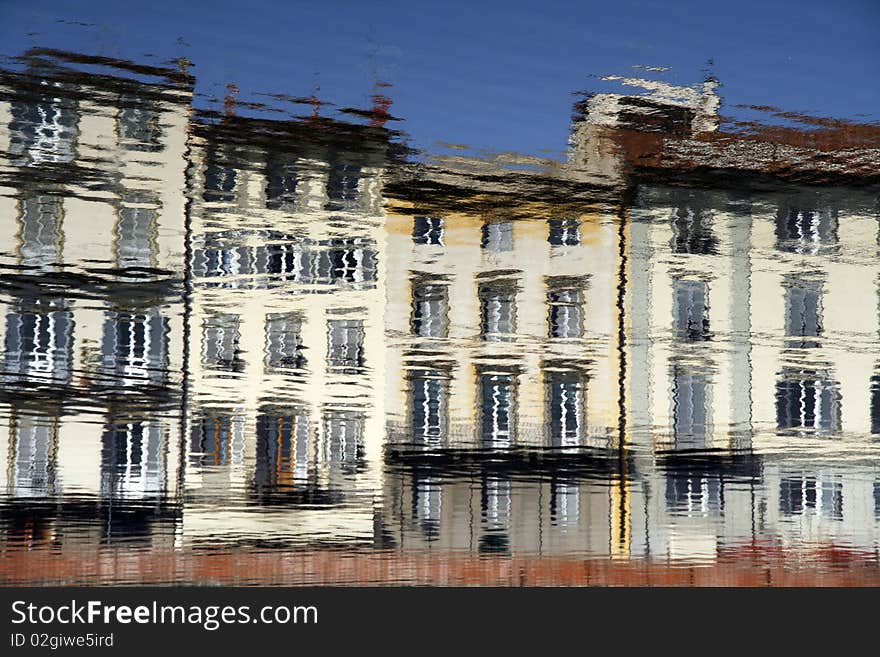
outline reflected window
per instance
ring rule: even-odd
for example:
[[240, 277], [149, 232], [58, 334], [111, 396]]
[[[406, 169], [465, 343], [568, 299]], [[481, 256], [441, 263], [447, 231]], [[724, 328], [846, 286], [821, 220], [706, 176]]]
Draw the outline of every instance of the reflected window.
[[305, 484], [308, 480], [309, 466], [309, 446], [310, 424], [308, 415], [303, 410], [280, 410], [262, 409], [257, 418], [256, 429], [256, 461], [254, 473], [254, 482], [257, 489], [261, 490]]
[[375, 251], [363, 248], [346, 240], [331, 240], [331, 246], [335, 247], [327, 251], [331, 263], [332, 279], [355, 283], [361, 283], [368, 280], [375, 281], [376, 275]]
[[501, 279], [479, 284], [478, 292], [481, 314], [481, 334], [484, 340], [495, 341], [503, 339], [505, 335], [513, 334], [516, 329], [516, 305], [515, 300], [517, 289], [515, 280]]
[[564, 218], [560, 219], [551, 219], [548, 221], [549, 227], [548, 241], [551, 246], [576, 246], [580, 244], [580, 220], [573, 218]]
[[497, 252], [511, 251], [513, 248], [513, 221], [491, 221], [487, 220], [482, 224], [481, 247], [484, 249]]
[[345, 373], [359, 373], [363, 370], [365, 362], [364, 355], [364, 324], [362, 320], [342, 319], [338, 320], [328, 320], [327, 324], [328, 346], [328, 370]]
[[782, 430], [791, 429], [808, 429], [829, 432], [839, 431], [841, 427], [841, 397], [838, 383], [830, 378], [826, 372], [789, 368], [783, 371], [776, 386], [777, 427]]
[[814, 348], [819, 346], [819, 341], [807, 339], [820, 336], [822, 331], [822, 309], [821, 302], [822, 284], [818, 281], [792, 278], [785, 281], [785, 333], [787, 337], [797, 336], [803, 339], [786, 341], [786, 346], [793, 348]]
[[193, 256], [193, 275], [198, 278], [226, 278], [251, 273], [251, 259], [247, 247], [237, 248], [210, 248], [196, 249]]
[[448, 285], [444, 283], [437, 283], [418, 278], [414, 278], [412, 282], [412, 302], [411, 329], [413, 334], [420, 337], [426, 337], [443, 338], [447, 336], [449, 318]]
[[20, 202], [20, 215], [19, 250], [22, 266], [45, 268], [60, 262], [60, 254], [62, 239], [62, 224], [63, 214], [61, 197], [42, 194], [23, 198]]
[[443, 246], [444, 232], [444, 221], [442, 217], [416, 216], [414, 220], [412, 237], [415, 244]]
[[510, 549], [509, 531], [511, 518], [511, 487], [510, 480], [492, 476], [484, 476], [482, 481], [481, 494], [481, 516], [482, 532], [478, 547], [480, 553], [507, 553]]
[[155, 207], [145, 207], [141, 204], [144, 199], [132, 198], [127, 198], [118, 210], [118, 216], [115, 229], [114, 243], [116, 254], [117, 266], [122, 269], [133, 267], [150, 268], [154, 266], [153, 256], [156, 251], [155, 237], [157, 213]]
[[724, 506], [723, 482], [718, 475], [701, 475], [694, 473], [669, 471], [666, 475], [666, 487], [665, 496], [667, 507], [671, 512], [694, 517], [716, 516], [722, 514]]
[[291, 277], [297, 282], [312, 283], [309, 263], [309, 253], [298, 243], [272, 243], [259, 248], [258, 262], [264, 263], [261, 273], [265, 273], [273, 275], [280, 275], [286, 278]]
[[571, 370], [552, 370], [544, 372], [547, 404], [546, 416], [549, 445], [553, 447], [576, 446], [583, 445], [586, 437], [586, 377], [582, 372]]
[[244, 453], [244, 431], [243, 418], [237, 415], [224, 413], [215, 412], [196, 418], [192, 424], [190, 434], [190, 462], [194, 467], [223, 466], [232, 464], [239, 465], [243, 463]]
[[677, 449], [697, 449], [704, 448], [709, 434], [709, 412], [708, 393], [709, 383], [707, 373], [676, 364], [673, 368], [673, 388], [672, 392], [673, 418], [673, 435]]
[[353, 165], [337, 165], [330, 169], [327, 186], [328, 201], [324, 209], [331, 210], [338, 210], [353, 209], [357, 204], [359, 196], [359, 185], [360, 167]]
[[413, 441], [419, 444], [433, 446], [439, 445], [446, 435], [448, 416], [448, 407], [449, 383], [447, 374], [438, 370], [414, 370], [409, 375], [410, 411], [410, 423]]
[[102, 436], [101, 475], [101, 484], [102, 496], [113, 498], [135, 498], [148, 497], [162, 494], [165, 489], [165, 476], [163, 464], [164, 446], [162, 426], [155, 420], [128, 422], [112, 422], [106, 427]]
[[66, 306], [66, 301], [43, 299], [21, 299], [6, 316], [3, 362], [5, 374], [17, 377], [48, 379], [53, 383], [63, 385], [70, 381], [73, 364], [73, 335], [74, 323], [73, 314]]
[[12, 119], [9, 125], [10, 138], [9, 151], [14, 166], [24, 166], [47, 163], [72, 163], [76, 156], [75, 147], [78, 134], [78, 113], [75, 101], [62, 97], [63, 89], [61, 83], [49, 83], [44, 81], [38, 87], [38, 98], [29, 102], [12, 102], [11, 109]]
[[360, 284], [367, 282], [375, 283], [377, 279], [377, 257], [374, 249], [365, 248], [359, 240], [343, 239], [334, 239], [329, 241], [329, 248], [314, 253], [314, 263], [311, 268], [314, 273], [314, 281], [319, 283], [332, 284], [342, 281], [347, 283]]
[[266, 208], [276, 210], [285, 210], [290, 211], [295, 210], [297, 186], [297, 168], [294, 162], [287, 162], [276, 159], [271, 159], [267, 166], [266, 173]]
[[303, 350], [302, 334], [303, 318], [299, 313], [268, 313], [265, 319], [265, 364], [268, 371], [276, 369], [303, 369], [307, 363]]
[[110, 311], [105, 313], [102, 344], [102, 362], [104, 371], [112, 375], [118, 385], [136, 385], [144, 383], [163, 383], [167, 377], [168, 339], [168, 321], [156, 309], [141, 313]]
[[214, 314], [206, 317], [203, 324], [202, 361], [206, 368], [238, 372], [243, 371], [244, 363], [242, 359], [239, 347], [240, 333], [240, 316], [233, 314]]
[[670, 247], [674, 254], [687, 254], [708, 255], [718, 253], [718, 241], [713, 231], [709, 214], [704, 210], [687, 207], [679, 207], [673, 211], [671, 222], [672, 235]]
[[439, 537], [442, 506], [442, 486], [439, 480], [432, 478], [414, 477], [412, 493], [412, 517], [417, 523], [426, 540], [431, 541], [435, 540]]
[[40, 497], [52, 495], [55, 491], [55, 460], [57, 452], [57, 419], [39, 415], [22, 414], [15, 418], [10, 429], [10, 445], [12, 452], [8, 461], [10, 494], [15, 497]]
[[806, 254], [816, 254], [833, 249], [838, 244], [838, 220], [837, 211], [829, 209], [819, 211], [794, 207], [782, 207], [777, 211], [775, 229], [777, 249], [788, 252]]
[[478, 394], [480, 439], [483, 445], [494, 447], [507, 447], [514, 441], [516, 415], [515, 409], [516, 389], [515, 374], [502, 372], [497, 373], [483, 372], [478, 375], [479, 395]]
[[550, 483], [550, 514], [551, 524], [565, 528], [577, 526], [580, 516], [580, 490], [578, 484], [574, 482], [561, 482], [553, 478]]
[[843, 486], [841, 481], [826, 480], [821, 482], [820, 495], [820, 511], [822, 515], [828, 518], [838, 520], [842, 520], [843, 516]]
[[331, 239], [319, 244], [288, 238], [287, 242], [275, 242], [250, 249], [246, 247], [235, 249], [207, 249], [196, 252], [194, 271], [197, 276], [230, 276], [240, 273], [252, 273], [267, 274], [309, 285], [334, 285], [340, 283], [362, 288], [374, 287], [378, 276], [378, 257], [372, 241], [361, 238]]
[[815, 509], [817, 505], [817, 485], [815, 479], [804, 477], [787, 477], [780, 480], [779, 510], [781, 515], [788, 517], [802, 514], [808, 509]]
[[215, 163], [211, 163], [205, 168], [203, 199], [208, 202], [235, 202], [235, 197], [236, 179], [237, 175], [236, 171], [231, 167]]
[[684, 279], [673, 279], [673, 332], [677, 339], [687, 341], [698, 341], [710, 339], [708, 298], [709, 294], [708, 285], [705, 281]]
[[121, 98], [122, 105], [117, 116], [117, 129], [122, 147], [127, 150], [155, 152], [161, 150], [161, 130], [159, 112], [153, 103], [133, 98]]
[[583, 314], [582, 310], [584, 297], [583, 283], [569, 277], [547, 277], [547, 284], [548, 318], [549, 338], [578, 338], [583, 336]]
[[361, 411], [329, 409], [325, 412], [323, 420], [323, 434], [322, 455], [324, 463], [328, 465], [332, 472], [340, 472], [344, 474], [354, 474], [362, 468], [363, 464], [365, 416]]

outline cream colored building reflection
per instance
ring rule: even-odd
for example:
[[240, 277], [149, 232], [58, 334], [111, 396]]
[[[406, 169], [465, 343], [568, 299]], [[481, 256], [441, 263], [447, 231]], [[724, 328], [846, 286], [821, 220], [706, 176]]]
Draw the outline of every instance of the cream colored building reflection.
[[[844, 540], [872, 550], [880, 541], [874, 468], [865, 460], [872, 450], [871, 435], [877, 431], [876, 363], [871, 351], [878, 337], [877, 292], [877, 222], [869, 201], [859, 191], [794, 189], [777, 195], [755, 194], [747, 201], [724, 193], [644, 188], [631, 214], [627, 352], [627, 421], [634, 443], [649, 448], [638, 464], [655, 496], [644, 499], [654, 547], [671, 555], [712, 557], [720, 547], [753, 535], [773, 535], [795, 544], [808, 534], [817, 544]], [[666, 472], [663, 459], [693, 450], [708, 450], [703, 471]], [[729, 472], [724, 486], [725, 459], [745, 459], [752, 449], [762, 463], [754, 472], [759, 486]]]
[[600, 208], [569, 208], [523, 204], [511, 211], [494, 209], [488, 198], [485, 211], [469, 213], [442, 206], [424, 214], [398, 202], [388, 217], [388, 401], [389, 441], [414, 442], [430, 447], [517, 446], [607, 446], [617, 423], [618, 401], [617, 311], [618, 229], [611, 210]]
[[127, 80], [126, 65], [109, 76], [63, 81], [65, 59], [27, 73], [46, 83], [29, 96], [14, 73], [3, 73], [0, 132], [5, 187], [0, 190], [3, 355], [0, 421], [4, 435], [0, 488], [23, 509], [34, 499], [128, 500], [147, 512], [130, 530], [150, 537], [151, 499], [172, 501], [161, 513], [178, 544], [209, 546], [221, 541], [388, 545], [398, 548], [712, 561], [729, 547], [770, 539], [784, 545], [847, 543], [871, 551], [880, 547], [880, 487], [872, 437], [880, 432], [877, 201], [854, 190], [792, 188], [742, 193], [653, 186], [626, 179], [615, 131], [686, 134], [717, 130], [717, 98], [712, 81], [690, 91], [659, 86], [652, 97], [596, 96], [579, 126], [558, 189], [627, 184], [627, 208], [603, 201], [533, 200], [530, 193], [487, 193], [422, 179], [433, 195], [397, 187], [394, 199], [385, 199], [389, 132], [316, 118], [291, 123], [213, 115], [190, 120], [191, 80], [179, 71], [157, 70], [154, 84]]
[[5, 289], [0, 310], [0, 331], [3, 335], [4, 412], [0, 413], [6, 435], [2, 484], [12, 497], [83, 496], [141, 498], [175, 495], [179, 460], [179, 424], [160, 413], [179, 390], [182, 367], [182, 304], [185, 148], [192, 80], [179, 70], [158, 68], [135, 79], [125, 61], [107, 66], [105, 75], [86, 76], [75, 71], [71, 62], [89, 59], [64, 53], [35, 51], [25, 54], [29, 67], [24, 73], [2, 72], [5, 101], [0, 101], [0, 149], [5, 177], [13, 185], [0, 190], [0, 227], [7, 249], [2, 255]]
[[[383, 537], [386, 543], [403, 550], [431, 550], [488, 554], [607, 555], [614, 553], [619, 538], [615, 527], [609, 521], [613, 499], [609, 494], [607, 481], [582, 479], [567, 473], [552, 474], [544, 471], [543, 480], [493, 469], [477, 469], [465, 476], [417, 468], [413, 470], [395, 470], [387, 477], [383, 512], [386, 520]], [[613, 466], [606, 474], [614, 476]]]
[[[543, 521], [555, 516], [554, 483], [534, 483], [517, 470], [487, 469], [464, 479], [455, 463], [448, 472], [427, 458], [414, 472], [385, 482], [389, 541], [410, 547], [539, 552], [578, 550], [597, 555], [712, 561], [724, 550], [766, 539], [799, 546], [802, 535], [819, 544], [849, 543], [873, 551], [880, 541], [878, 477], [870, 459], [872, 434], [880, 432], [880, 384], [872, 351], [877, 342], [877, 221], [874, 201], [857, 190], [789, 188], [773, 193], [744, 194], [642, 185], [623, 223], [604, 243], [606, 258], [600, 266], [615, 276], [586, 310], [605, 328], [604, 345], [622, 349], [622, 362], [609, 350], [614, 372], [603, 387], [610, 392], [599, 409], [554, 415], [547, 384], [554, 369], [603, 361], [586, 347], [561, 352], [542, 332], [554, 300], [570, 307], [571, 296], [545, 296], [520, 278], [580, 280], [594, 281], [595, 253], [579, 254], [580, 239], [556, 238], [569, 247], [565, 259], [549, 260], [541, 228], [560, 208], [505, 214], [488, 209], [470, 216], [427, 203], [397, 204], [389, 221], [389, 341], [389, 440], [429, 447], [556, 444], [535, 428], [537, 417], [550, 430], [565, 415], [625, 430], [621, 443], [631, 450], [633, 469], [617, 470], [604, 481], [574, 478], [560, 488], [571, 492], [563, 509], [580, 509], [593, 520], [578, 526], [580, 544], [565, 544], [563, 530]], [[611, 137], [592, 178], [613, 177]], [[576, 157], [591, 157], [589, 139], [574, 150], [573, 167], [590, 172]], [[681, 124], [687, 129], [715, 130], [697, 114]], [[573, 216], [555, 227], [582, 229], [585, 217]], [[624, 287], [623, 317], [616, 315], [615, 285]], [[622, 320], [623, 340], [613, 333]], [[553, 482], [550, 472], [533, 475]], [[588, 402], [595, 382], [588, 377]]]
[[[371, 540], [373, 529], [372, 493], [379, 487], [384, 403], [385, 230], [381, 194], [383, 132], [364, 129], [341, 154], [331, 142], [314, 144], [313, 124], [271, 124], [227, 119], [218, 126], [196, 126], [192, 144], [191, 207], [193, 288], [189, 318], [190, 386], [187, 485], [192, 500], [184, 516], [184, 540], [252, 538], [321, 541]], [[260, 500], [263, 508], [237, 511], [233, 499]], [[269, 127], [283, 134], [278, 140], [260, 139], [261, 131]], [[373, 146], [381, 152], [378, 156], [365, 155]], [[211, 502], [218, 494], [224, 501], [221, 506]], [[235, 134], [249, 136], [240, 143]]]
[[[465, 449], [547, 448], [615, 448], [619, 415], [618, 284], [621, 235], [613, 206], [521, 202], [498, 195], [461, 200], [393, 200], [388, 216], [387, 409], [389, 444], [418, 450]], [[621, 530], [619, 487], [606, 481], [591, 485], [561, 476], [557, 482], [533, 483], [505, 470], [478, 472], [468, 481], [430, 465], [423, 473], [386, 473], [382, 510], [388, 540], [402, 549], [428, 548], [485, 552], [607, 552], [616, 550]], [[612, 479], [623, 479], [611, 460], [608, 473]]]
[[[817, 192], [770, 198], [755, 197], [749, 204], [734, 202], [718, 193], [647, 194], [641, 209], [633, 209], [629, 313], [630, 321], [629, 357], [634, 370], [649, 373], [648, 387], [634, 378], [630, 381], [629, 424], [640, 435], [679, 447], [740, 447], [739, 438], [754, 432], [756, 448], [781, 446], [792, 437], [839, 434], [868, 435], [876, 430], [872, 420], [872, 379], [876, 364], [868, 352], [878, 337], [877, 288], [877, 221], [870, 209], [858, 206], [858, 191], [848, 196]], [[772, 442], [774, 433], [784, 442]]]

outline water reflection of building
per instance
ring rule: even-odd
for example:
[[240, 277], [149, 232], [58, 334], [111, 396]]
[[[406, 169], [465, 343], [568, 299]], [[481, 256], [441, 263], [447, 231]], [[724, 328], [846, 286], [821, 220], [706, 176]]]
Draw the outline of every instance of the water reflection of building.
[[[678, 440], [683, 431], [715, 447], [740, 446], [738, 436], [771, 435], [778, 431], [871, 433], [871, 379], [875, 364], [858, 351], [876, 342], [879, 322], [875, 307], [878, 270], [873, 253], [877, 240], [877, 225], [869, 199], [855, 191], [849, 194], [805, 190], [786, 196], [754, 195], [748, 203], [724, 193], [667, 191], [645, 188], [641, 203], [633, 210], [631, 263], [632, 291], [628, 309], [633, 325], [628, 343], [633, 370], [649, 373], [650, 387], [634, 379], [628, 404], [631, 427], [655, 436], [655, 440]], [[698, 248], [682, 248], [680, 216], [685, 212], [694, 217], [687, 230], [698, 230], [706, 236]], [[663, 438], [663, 427], [672, 427], [672, 437]], [[847, 217], [844, 223], [828, 223], [838, 215]]]
[[[405, 453], [391, 455], [385, 479], [382, 513], [384, 543], [405, 551], [427, 549], [451, 553], [466, 551], [483, 554], [548, 554], [608, 555], [616, 550], [617, 527], [609, 519], [617, 513], [613, 507], [618, 501], [609, 491], [609, 481], [619, 477], [621, 466], [617, 459], [598, 456], [578, 458], [559, 453], [524, 463], [513, 455], [492, 460], [481, 459], [477, 453], [458, 452], [426, 461]], [[630, 463], [622, 465], [625, 476], [632, 475]]]
[[107, 506], [107, 525], [116, 537], [124, 537], [127, 520], [138, 514], [148, 526], [153, 516], [166, 518], [167, 496], [175, 494], [179, 437], [176, 422], [161, 414], [176, 408], [182, 368], [181, 317], [184, 153], [192, 79], [179, 71], [35, 48], [20, 59], [24, 70], [0, 71], [0, 149], [3, 155], [0, 228], [11, 248], [0, 256], [0, 329], [3, 333], [1, 422], [8, 434], [4, 480], [9, 497], [44, 500], [44, 523], [64, 522], [66, 510], [79, 504]]
[[[878, 318], [875, 309], [877, 270], [874, 253], [878, 232], [871, 199], [854, 189], [847, 192], [791, 188], [791, 192], [750, 194], [641, 186], [630, 216], [629, 233], [626, 357], [628, 366], [626, 422], [633, 445], [644, 445], [647, 452], [697, 454], [706, 467], [715, 461], [759, 458], [763, 463], [754, 476], [726, 484], [705, 476], [674, 474], [656, 457], [637, 461], [649, 487], [667, 492], [666, 510], [658, 503], [652, 525], [672, 528], [670, 539], [683, 531], [698, 552], [694, 531], [703, 536], [705, 555], [712, 557], [719, 544], [754, 534], [794, 535], [792, 518], [814, 510], [823, 520], [809, 525], [815, 539], [833, 541], [849, 532], [866, 546], [877, 540], [878, 522], [869, 506], [871, 490], [859, 481], [871, 477], [807, 457], [815, 448], [835, 461], [866, 449], [865, 437], [871, 432], [871, 378], [875, 364], [863, 354], [878, 337]], [[693, 511], [718, 517], [719, 530], [706, 533], [707, 523], [681, 520]], [[794, 502], [796, 478], [828, 482], [798, 485], [805, 501]], [[820, 485], [826, 485], [827, 508], [817, 498]], [[672, 520], [659, 522], [664, 513], [672, 513]], [[735, 531], [720, 528], [734, 520]], [[818, 448], [813, 441], [834, 439]]]
[[605, 184], [625, 185], [630, 174], [625, 167], [630, 152], [662, 152], [663, 139], [671, 137], [679, 139], [701, 134], [713, 133], [718, 130], [720, 123], [718, 112], [720, 100], [716, 92], [718, 81], [711, 77], [698, 86], [679, 86], [652, 80], [610, 76], [602, 79], [617, 82], [624, 86], [640, 89], [642, 93], [592, 93], [577, 107], [579, 118], [573, 125], [570, 141], [569, 175], [579, 179]]
[[[697, 177], [673, 189], [632, 179], [633, 200], [620, 214], [601, 266], [613, 275], [600, 296], [583, 305], [585, 291], [594, 291], [595, 274], [577, 253], [583, 242], [583, 218], [550, 218], [570, 201], [560, 198], [542, 215], [533, 202], [516, 204], [439, 184], [431, 194], [401, 195], [389, 220], [389, 380], [389, 438], [396, 454], [413, 446], [430, 451], [412, 461], [412, 475], [391, 474], [386, 486], [388, 535], [411, 546], [530, 551], [524, 536], [548, 535], [540, 525], [541, 501], [556, 499], [538, 484], [509, 471], [463, 478], [453, 458], [451, 471], [438, 464], [438, 448], [484, 447], [505, 449], [523, 445], [621, 447], [633, 456], [634, 470], [607, 476], [597, 488], [605, 495], [607, 540], [583, 549], [612, 556], [714, 559], [724, 547], [770, 535], [792, 540], [801, 530], [819, 541], [855, 540], [862, 546], [875, 546], [879, 534], [870, 473], [805, 457], [814, 441], [838, 437], [816, 449], [840, 459], [861, 454], [880, 414], [874, 361], [864, 355], [877, 340], [876, 208], [871, 196], [860, 191], [784, 186], [773, 191], [731, 192], [702, 186]], [[583, 323], [599, 316], [613, 329], [595, 340], [621, 350], [611, 356], [604, 416], [592, 410], [596, 357], [589, 349], [554, 352], [554, 340], [590, 336]], [[617, 130], [679, 138], [718, 127], [682, 110], [681, 122], [647, 126], [631, 117], [626, 125], [608, 124], [610, 156], [628, 143], [612, 133]], [[575, 478], [558, 487], [566, 496], [546, 507], [575, 513], [592, 482]], [[526, 291], [529, 276], [546, 284], [544, 334], [527, 320], [541, 295]], [[565, 261], [544, 262], [544, 239], [533, 227], [546, 221], [551, 247], [567, 247]], [[582, 438], [598, 416], [612, 440], [601, 442]], [[515, 517], [523, 526], [510, 528], [505, 511], [519, 504], [535, 507]], [[498, 521], [484, 538], [474, 532], [491, 517]], [[512, 486], [523, 496], [513, 503], [502, 493]], [[542, 440], [529, 424], [545, 426]], [[601, 232], [602, 220], [585, 223]]]
[[[747, 461], [755, 451], [768, 460], [766, 480], [759, 468], [758, 493], [732, 495], [742, 484], [722, 485], [712, 477], [671, 474], [664, 458], [636, 459], [647, 489], [666, 489], [668, 511], [694, 507], [732, 518], [750, 518], [760, 533], [786, 532], [785, 512], [772, 515], [771, 526], [764, 526], [765, 509], [834, 508], [816, 536], [832, 541], [850, 531], [865, 546], [876, 542], [877, 523], [870, 506], [870, 473], [855, 474], [796, 454], [798, 449], [808, 454], [817, 440], [835, 440], [815, 448], [836, 459], [856, 458], [867, 446], [864, 438], [876, 427], [875, 363], [867, 356], [878, 336], [876, 246], [878, 242], [875, 196], [855, 188], [810, 187], [776, 182], [770, 189], [757, 183], [769, 173], [829, 179], [830, 167], [819, 172], [809, 149], [847, 149], [846, 129], [800, 140], [784, 131], [767, 130], [748, 142], [755, 160], [743, 165], [744, 144], [720, 133], [712, 79], [697, 90], [648, 85], [649, 94], [638, 98], [599, 94], [584, 104], [584, 120], [574, 126], [571, 164], [580, 171], [626, 177], [636, 190], [625, 220], [625, 319], [622, 422], [633, 445], [647, 453], [702, 453], [698, 460], [719, 467], [729, 459]], [[791, 487], [777, 482], [787, 468], [808, 478], [833, 478], [826, 486], [827, 507], [807, 501], [800, 506], [785, 501]], [[741, 163], [732, 169], [751, 170], [762, 161], [768, 170], [716, 185], [729, 171], [711, 173], [720, 163], [705, 163], [705, 154], [724, 152]], [[665, 177], [650, 168], [659, 166], [679, 186], [667, 187], [649, 182]], [[660, 505], [653, 513], [656, 527], [675, 526], [678, 521], [664, 522]], [[673, 164], [657, 164], [668, 153]], [[707, 539], [707, 555], [718, 541]], [[629, 508], [637, 514], [637, 493]], [[818, 496], [804, 491], [804, 501]], [[845, 164], [836, 173], [850, 172]]]
[[[783, 186], [725, 191], [683, 174], [674, 188], [649, 183], [634, 169], [625, 148], [662, 151], [664, 142], [718, 132], [714, 83], [675, 98], [596, 95], [575, 132], [567, 176], [542, 178], [519, 173], [504, 185], [479, 174], [459, 189], [426, 168], [415, 186], [398, 185], [386, 215], [383, 186], [389, 178], [389, 132], [321, 119], [279, 122], [207, 114], [188, 124], [189, 78], [179, 72], [117, 62], [113, 74], [78, 76], [60, 53], [32, 52], [27, 73], [3, 72], [0, 90], [0, 147], [4, 147], [0, 224], [13, 248], [0, 255], [3, 403], [5, 527], [11, 540], [81, 535], [87, 541], [148, 541], [170, 537], [200, 547], [217, 542], [373, 545], [492, 554], [581, 554], [610, 558], [712, 560], [729, 547], [770, 537], [786, 544], [843, 542], [876, 550], [880, 517], [880, 488], [865, 436], [880, 432], [880, 380], [872, 354], [878, 337], [876, 248], [878, 237], [874, 199], [856, 190]], [[154, 83], [126, 79], [131, 73], [155, 77]]]
[[[388, 131], [318, 119], [287, 123], [226, 116], [222, 120], [195, 123], [191, 152], [190, 191], [192, 295], [189, 315], [190, 389], [187, 484], [195, 502], [185, 515], [184, 535], [191, 540], [246, 534], [250, 526], [262, 536], [302, 540], [369, 540], [373, 523], [370, 493], [378, 487], [384, 402], [385, 229], [380, 185], [387, 157]], [[200, 502], [218, 494], [255, 501], [277, 514], [271, 519], [258, 508], [249, 513], [212, 509]]]
[[388, 218], [388, 280], [386, 322], [390, 342], [387, 352], [389, 441], [412, 443], [434, 446], [606, 445], [617, 422], [617, 292], [618, 234], [609, 208], [510, 203], [510, 199], [489, 196], [459, 204], [439, 198], [400, 199]]
[[751, 254], [749, 236], [751, 223], [748, 216], [710, 194], [682, 191], [667, 194], [643, 187], [638, 204], [630, 211], [627, 312], [629, 319], [627, 338], [629, 379], [627, 383], [627, 424], [635, 441], [670, 443], [679, 449], [736, 448], [742, 446], [739, 441], [751, 431], [750, 295], [749, 266]]
[[[392, 453], [385, 477], [380, 544], [406, 551], [434, 550], [448, 554], [460, 552], [636, 559], [713, 562], [725, 551], [770, 540], [788, 547], [836, 544], [871, 550], [880, 537], [880, 487], [873, 481], [871, 463], [841, 465], [819, 460], [793, 459], [787, 456], [669, 450], [656, 453], [654, 461], [646, 463], [636, 453], [621, 463], [610, 453], [559, 460], [549, 457], [519, 463], [515, 457], [489, 460], [459, 452], [427, 459], [400, 452]], [[608, 495], [623, 472], [627, 488], [626, 495]]]

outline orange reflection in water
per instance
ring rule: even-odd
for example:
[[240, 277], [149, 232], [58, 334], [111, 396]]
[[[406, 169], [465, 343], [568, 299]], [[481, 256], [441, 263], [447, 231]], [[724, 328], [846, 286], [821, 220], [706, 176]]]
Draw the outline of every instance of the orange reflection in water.
[[6, 549], [0, 568], [0, 582], [4, 585], [65, 585], [201, 583], [215, 585], [238, 585], [254, 583], [291, 586], [308, 585], [383, 585], [392, 584], [451, 586], [628, 586], [845, 587], [880, 586], [880, 566], [876, 554], [829, 543], [791, 549], [778, 545], [753, 543], [721, 549], [714, 562], [701, 564], [640, 560], [592, 559], [532, 556], [480, 556], [451, 552], [378, 552], [331, 550], [278, 551], [238, 549], [221, 552], [165, 549], [136, 550], [106, 549], [92, 551], [55, 549], [47, 546]]

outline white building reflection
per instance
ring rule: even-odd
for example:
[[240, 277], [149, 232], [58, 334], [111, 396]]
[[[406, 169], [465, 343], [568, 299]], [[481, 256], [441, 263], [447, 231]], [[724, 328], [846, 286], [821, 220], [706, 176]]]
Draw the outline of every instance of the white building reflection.
[[183, 359], [181, 324], [183, 261], [184, 149], [193, 80], [178, 68], [144, 68], [140, 76], [132, 76], [129, 63], [102, 59], [103, 75], [85, 75], [76, 67], [98, 61], [86, 56], [36, 49], [23, 55], [24, 71], [0, 73], [4, 101], [0, 101], [0, 163], [5, 175], [0, 200], [0, 230], [11, 249], [0, 255], [0, 330], [3, 334], [1, 423], [8, 436], [0, 484], [5, 492], [4, 514], [41, 527], [46, 537], [60, 543], [70, 534], [102, 541], [137, 540], [168, 541], [178, 516], [179, 425], [170, 414], [179, 409]]

